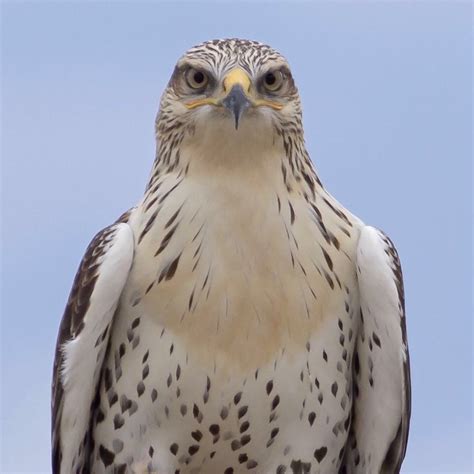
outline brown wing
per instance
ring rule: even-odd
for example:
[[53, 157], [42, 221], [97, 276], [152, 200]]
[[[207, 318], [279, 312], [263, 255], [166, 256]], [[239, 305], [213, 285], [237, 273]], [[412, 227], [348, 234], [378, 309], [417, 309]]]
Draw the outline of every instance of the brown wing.
[[[79, 450], [79, 445], [85, 442], [89, 421], [90, 407], [96, 392], [100, 369], [97, 365], [102, 363], [115, 308], [124, 285], [133, 259], [133, 235], [129, 225], [120, 222], [106, 228], [97, 234], [89, 245], [78, 269], [60, 326], [57, 340], [52, 382], [52, 422], [51, 426], [52, 448], [52, 469], [54, 474], [60, 473], [73, 472], [72, 467], [77, 467], [84, 462], [79, 458], [85, 459], [85, 445]], [[85, 379], [93, 380], [89, 393], [82, 387], [77, 387], [75, 381], [78, 377], [75, 366], [77, 360], [86, 361], [91, 357], [91, 365], [82, 363], [82, 367], [91, 367], [91, 373], [83, 375]], [[83, 421], [87, 426], [85, 430], [79, 425], [74, 424], [74, 430], [70, 432], [65, 430], [67, 417], [76, 416], [70, 409], [72, 399], [76, 405], [81, 405]], [[113, 311], [104, 311], [100, 300], [108, 300], [109, 308], [112, 298], [117, 299]], [[104, 329], [98, 333], [91, 333], [91, 327]], [[79, 440], [75, 447], [69, 440]], [[66, 461], [72, 465], [64, 467]], [[70, 450], [78, 451], [71, 454]]]

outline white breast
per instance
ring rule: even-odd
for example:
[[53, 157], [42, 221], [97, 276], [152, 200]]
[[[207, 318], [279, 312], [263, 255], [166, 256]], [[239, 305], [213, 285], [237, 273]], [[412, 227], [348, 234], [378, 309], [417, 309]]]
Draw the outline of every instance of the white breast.
[[[120, 435], [127, 437], [126, 450], [116, 453], [116, 461], [129, 462], [132, 454], [135, 460], [149, 459], [148, 446], [154, 446], [153, 468], [166, 469], [178, 463], [206, 472], [223, 472], [233, 456], [232, 465], [239, 465], [236, 443], [252, 436], [244, 453], [265, 472], [275, 472], [280, 462], [292, 450], [295, 459], [313, 458], [314, 447], [319, 443], [338, 453], [346, 439], [339, 433], [350, 412], [351, 357], [357, 323], [354, 314], [358, 305], [353, 258], [356, 240], [340, 231], [338, 218], [321, 204], [324, 220], [338, 242], [338, 248], [324, 239], [307, 202], [297, 193], [289, 194], [280, 179], [279, 170], [273, 165], [264, 173], [257, 168], [243, 177], [220, 169], [186, 177], [168, 176], [162, 182], [153, 205], [146, 207], [155, 196], [148, 196], [129, 221], [138, 243], [132, 269], [116, 320], [109, 360], [110, 368], [122, 374], [113, 389], [123, 397], [125, 412], [114, 414], [123, 418], [125, 424], [119, 433], [110, 418], [96, 428], [96, 441]], [[215, 458], [210, 458], [216, 439], [209, 430], [212, 424], [220, 424], [219, 448]], [[189, 455], [196, 431], [204, 432], [198, 453]], [[274, 432], [278, 419], [279, 437], [270, 443], [271, 453], [264, 450]], [[329, 456], [321, 465], [322, 472], [330, 472]], [[108, 394], [102, 390], [103, 405], [107, 404]], [[252, 420], [247, 431], [242, 426], [246, 420]], [[247, 407], [246, 415], [240, 415], [242, 407]], [[127, 349], [121, 358], [121, 344]]]
[[[179, 184], [161, 206], [152, 228], [137, 247], [134, 267], [124, 301], [133, 305], [137, 302], [146, 314], [160, 327], [166, 328], [180, 338], [190, 354], [208, 368], [219, 367], [223, 370], [250, 370], [267, 363], [284, 346], [289, 353], [300, 350], [334, 306], [340, 304], [339, 292], [343, 292], [343, 286], [352, 287], [354, 283], [352, 263], [347, 255], [352, 249], [334, 249], [327, 245], [311, 217], [309, 205], [299, 196], [289, 196], [286, 189], [268, 185], [257, 174], [243, 184], [236, 175], [230, 180], [215, 172], [213, 180], [186, 179]], [[331, 273], [321, 247], [326, 247], [326, 254], [332, 254], [333, 272], [337, 272], [337, 279]], [[143, 229], [152, 211], [147, 212], [135, 228]], [[162, 195], [178, 181], [171, 180], [162, 187]], [[178, 214], [170, 225], [166, 225], [179, 209]], [[165, 243], [171, 230], [172, 236]]]

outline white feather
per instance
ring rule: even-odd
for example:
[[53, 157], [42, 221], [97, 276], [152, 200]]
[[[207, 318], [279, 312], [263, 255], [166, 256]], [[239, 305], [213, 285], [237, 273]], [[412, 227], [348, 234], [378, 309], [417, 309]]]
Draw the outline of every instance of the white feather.
[[347, 452], [349, 473], [376, 473], [385, 472], [387, 454], [394, 440], [395, 456], [390, 472], [396, 472], [398, 460], [402, 457], [408, 428], [408, 412], [406, 388], [407, 382], [404, 364], [408, 356], [402, 329], [404, 323], [402, 302], [400, 302], [394, 270], [395, 263], [392, 257], [390, 243], [382, 233], [373, 227], [362, 227], [357, 250], [357, 271], [360, 294], [360, 303], [363, 321], [357, 347], [360, 369], [355, 381], [359, 389], [359, 395], [355, 398], [354, 413], [355, 417], [353, 425], [357, 447]]
[[84, 327], [78, 337], [64, 344], [63, 349], [65, 361], [62, 372], [62, 381], [64, 388], [64, 401], [61, 422], [62, 451], [63, 455], [61, 472], [69, 472], [75, 460], [74, 458], [87, 430], [90, 417], [90, 407], [95, 394], [96, 386], [105, 351], [106, 344], [102, 344], [96, 347], [96, 339], [105, 329], [111, 323], [132, 264], [134, 251], [134, 242], [132, 230], [127, 224], [122, 223], [118, 225], [114, 236], [100, 261], [99, 275], [90, 299], [90, 304], [84, 318]]

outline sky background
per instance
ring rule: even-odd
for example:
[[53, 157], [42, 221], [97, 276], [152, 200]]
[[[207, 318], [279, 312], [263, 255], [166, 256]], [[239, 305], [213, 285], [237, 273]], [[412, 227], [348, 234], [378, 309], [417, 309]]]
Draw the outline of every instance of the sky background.
[[49, 472], [50, 384], [56, 332], [75, 272], [91, 236], [137, 202], [143, 192], [154, 156], [153, 124], [160, 96], [178, 57], [190, 46], [207, 39], [236, 36], [261, 40], [279, 49], [288, 58], [302, 96], [307, 145], [324, 185], [347, 207], [367, 222], [385, 230], [397, 244], [404, 270], [413, 391], [412, 423], [404, 473], [472, 472], [472, 392], [471, 221], [472, 215], [471, 112], [472, 14], [470, 2], [414, 3], [173, 3], [2, 3], [2, 227], [1, 428], [0, 472]]

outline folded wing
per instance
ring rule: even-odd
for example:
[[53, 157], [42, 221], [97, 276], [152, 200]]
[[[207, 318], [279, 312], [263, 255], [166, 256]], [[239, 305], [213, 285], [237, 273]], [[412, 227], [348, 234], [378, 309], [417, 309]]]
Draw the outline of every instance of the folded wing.
[[132, 264], [134, 252], [134, 242], [132, 230], [126, 223], [119, 223], [108, 227], [97, 234], [88, 247], [78, 270], [61, 323], [58, 336], [53, 373], [52, 394], [52, 474], [66, 474], [87, 471], [90, 417], [100, 378], [101, 371], [115, 312]]
[[409, 358], [406, 332], [403, 281], [400, 263], [396, 250], [389, 238], [379, 230], [371, 227], [364, 227], [361, 232], [357, 254], [357, 272], [360, 295], [360, 315], [361, 321], [354, 362], [354, 394], [353, 415], [344, 464], [347, 473], [398, 473], [405, 455], [408, 436], [411, 404]]

